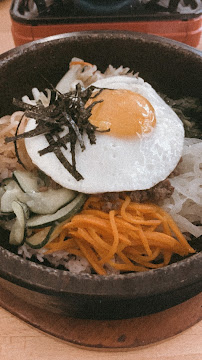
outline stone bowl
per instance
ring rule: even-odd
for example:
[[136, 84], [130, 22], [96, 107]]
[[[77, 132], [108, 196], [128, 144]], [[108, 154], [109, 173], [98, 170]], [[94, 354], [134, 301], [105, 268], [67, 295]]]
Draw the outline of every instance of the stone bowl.
[[[120, 31], [92, 31], [58, 35], [29, 43], [8, 51], [0, 56], [0, 109], [1, 115], [10, 114], [16, 109], [12, 104], [13, 97], [20, 98], [25, 94], [31, 95], [31, 88], [36, 87], [43, 89], [47, 86], [45, 78], [50, 80], [55, 85], [66, 71], [70, 59], [75, 56], [97, 65], [100, 70], [104, 71], [108, 65], [129, 67], [151, 84], [156, 90], [166, 94], [173, 99], [185, 96], [201, 97], [202, 91], [202, 53], [196, 49], [174, 41], [146, 34]], [[151, 270], [147, 272], [105, 276], [84, 274], [76, 275], [65, 270], [55, 269], [31, 260], [26, 260], [17, 255], [15, 250], [7, 244], [8, 233], [0, 228], [0, 285], [19, 298], [42, 309], [72, 317], [98, 319], [120, 319], [141, 316], [161, 311], [181, 303], [200, 293], [202, 289], [202, 253], [200, 252], [190, 257], [159, 269]]]

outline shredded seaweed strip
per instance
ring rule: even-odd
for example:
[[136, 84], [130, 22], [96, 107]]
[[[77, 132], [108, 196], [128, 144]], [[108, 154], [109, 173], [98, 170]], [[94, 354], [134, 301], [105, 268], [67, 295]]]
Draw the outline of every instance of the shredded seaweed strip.
[[[17, 142], [15, 139], [14, 142], [15, 153], [19, 164], [23, 166], [22, 167], [26, 170], [26, 167], [22, 161], [19, 155], [17, 144]], [[21, 124], [24, 117], [24, 114], [23, 114], [17, 126], [15, 133], [15, 138], [18, 134], [18, 132]]]
[[[14, 137], [6, 137], [5, 142], [8, 143], [13, 141], [15, 145], [15, 149], [18, 160], [24, 167], [18, 153], [16, 142], [20, 139], [30, 138], [39, 135], [44, 135], [49, 144], [48, 146], [39, 152], [40, 156], [48, 153], [53, 152], [61, 163], [72, 176], [78, 181], [84, 178], [82, 176], [76, 169], [76, 161], [75, 148], [77, 141], [84, 152], [85, 146], [83, 139], [84, 132], [86, 133], [91, 145], [96, 143], [96, 139], [95, 130], [99, 131], [96, 126], [92, 125], [89, 121], [92, 109], [96, 104], [102, 102], [102, 100], [98, 101], [95, 100], [89, 107], [84, 107], [89, 98], [95, 98], [102, 90], [101, 88], [95, 95], [91, 95], [96, 88], [92, 86], [87, 89], [82, 89], [80, 84], [77, 84], [76, 89], [72, 91], [62, 94], [53, 87], [51, 90], [51, 100], [49, 106], [44, 106], [40, 99], [34, 106], [14, 98], [13, 103], [24, 110], [24, 115], [28, 118], [34, 118], [36, 122], [36, 128], [32, 130], [19, 134], [18, 135], [19, 124]], [[68, 142], [70, 143], [71, 159], [71, 164], [62, 153], [62, 148], [66, 150]], [[67, 135], [59, 136], [66, 126], [69, 130]]]

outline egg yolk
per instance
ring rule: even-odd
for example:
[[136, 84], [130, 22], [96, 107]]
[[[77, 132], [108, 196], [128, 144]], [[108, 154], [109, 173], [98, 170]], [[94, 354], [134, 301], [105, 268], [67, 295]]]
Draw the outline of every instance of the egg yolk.
[[105, 134], [120, 137], [133, 136], [138, 134], [149, 133], [156, 123], [155, 110], [147, 99], [141, 95], [125, 89], [112, 90], [108, 89], [105, 89], [93, 98], [91, 98], [87, 101], [86, 106], [87, 107], [96, 101], [103, 101], [96, 104], [92, 109], [91, 115], [89, 118], [90, 123], [97, 127], [99, 131], [111, 130]]

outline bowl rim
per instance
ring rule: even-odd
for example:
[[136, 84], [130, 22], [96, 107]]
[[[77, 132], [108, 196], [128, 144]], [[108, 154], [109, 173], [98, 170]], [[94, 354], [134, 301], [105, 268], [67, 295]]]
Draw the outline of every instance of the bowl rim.
[[[198, 253], [176, 263], [171, 264], [159, 269], [152, 269], [147, 272], [103, 276], [99, 275], [79, 274], [79, 275], [71, 273], [67, 270], [61, 270], [48, 267], [23, 258], [0, 246], [0, 276], [5, 279], [24, 287], [44, 293], [61, 294], [68, 294], [73, 293], [83, 295], [126, 297], [142, 297], [153, 294], [163, 293], [184, 287], [202, 281], [202, 252]], [[175, 47], [177, 50], [189, 52], [195, 56], [199, 56], [202, 61], [202, 51], [177, 41], [155, 35], [119, 30], [110, 31], [106, 30], [96, 31], [92, 30], [54, 35], [25, 44], [12, 49], [0, 55], [0, 66], [14, 57], [20, 57], [28, 50], [34, 51], [37, 48], [45, 44], [56, 41], [69, 39], [94, 38], [104, 37], [110, 39], [122, 37], [122, 39], [129, 38], [146, 42], [156, 42], [164, 46]], [[152, 283], [152, 289], [148, 286]]]
[[[0, 246], [0, 261], [1, 265], [0, 272], [0, 277], [23, 287], [44, 293], [53, 294], [75, 294], [86, 295], [120, 297], [120, 298], [129, 297], [133, 298], [140, 297], [144, 297], [148, 295], [156, 295], [172, 291], [198, 283], [202, 281], [202, 252], [193, 255], [185, 259], [158, 269], [152, 269], [146, 272], [131, 273], [114, 275], [114, 274], [104, 276], [96, 274], [76, 274], [68, 271], [46, 266], [24, 258]], [[148, 285], [152, 283], [152, 287]]]
[[43, 38], [34, 40], [30, 42], [20, 45], [9, 50], [1, 54], [0, 55], [0, 62], [6, 60], [6, 58], [12, 56], [16, 55], [20, 55], [28, 49], [33, 48], [45, 43], [52, 42], [68, 38], [90, 37], [89, 36], [96, 38], [102, 36], [107, 36], [108, 38], [112, 38], [115, 36], [130, 37], [135, 39], [139, 39], [145, 41], [149, 40], [151, 42], [163, 43], [165, 45], [176, 47], [183, 50], [189, 51], [197, 55], [202, 56], [202, 50], [196, 48], [184, 43], [180, 42], [176, 40], [157, 35], [150, 34], [139, 32], [123, 30], [88, 30], [84, 31], [77, 31], [69, 33], [65, 33], [53, 35]]

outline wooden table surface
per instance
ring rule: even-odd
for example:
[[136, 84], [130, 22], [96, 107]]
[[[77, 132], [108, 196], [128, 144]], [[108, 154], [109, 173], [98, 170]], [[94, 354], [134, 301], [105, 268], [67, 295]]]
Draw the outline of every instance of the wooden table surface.
[[[134, 359], [139, 360], [202, 360], [202, 321], [198, 323], [182, 333], [174, 337], [152, 345], [124, 352], [112, 351], [95, 351], [78, 348], [45, 334], [25, 323], [21, 320], [12, 315], [4, 309], [0, 308], [0, 360], [66, 360], [64, 359], [73, 360], [95, 360], [130, 360]], [[11, 24], [9, 14], [10, 0], [0, 0], [0, 54], [14, 47], [13, 41], [10, 28]], [[202, 40], [198, 48], [202, 49]]]

